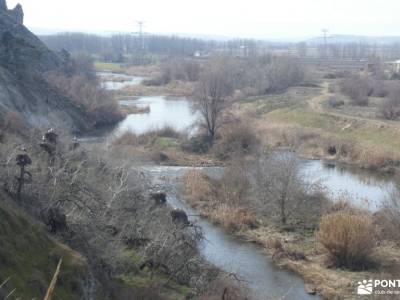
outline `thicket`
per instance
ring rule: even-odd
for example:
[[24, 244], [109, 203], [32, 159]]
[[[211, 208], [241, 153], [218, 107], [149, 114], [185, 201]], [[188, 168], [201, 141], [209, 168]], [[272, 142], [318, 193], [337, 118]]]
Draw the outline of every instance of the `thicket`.
[[101, 87], [99, 82], [96, 78], [95, 74], [93, 61], [90, 57], [83, 54], [79, 54], [70, 58], [68, 73], [53, 73], [47, 74], [47, 79], [50, 84], [72, 99], [75, 103], [84, 109], [87, 113], [94, 127], [99, 127], [108, 125], [112, 125], [119, 121], [123, 118], [123, 114], [119, 108], [118, 102], [114, 99], [110, 93]]

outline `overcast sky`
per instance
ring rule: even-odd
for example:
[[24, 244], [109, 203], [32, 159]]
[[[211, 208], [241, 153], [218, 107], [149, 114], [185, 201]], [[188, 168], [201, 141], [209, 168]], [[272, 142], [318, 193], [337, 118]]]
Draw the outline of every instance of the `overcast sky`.
[[400, 0], [240, 0], [141, 0], [114, 0], [110, 1], [90, 0], [7, 0], [11, 8], [18, 2], [22, 4], [25, 12], [25, 23], [28, 27], [53, 30], [98, 32], [103, 31], [114, 32], [128, 32], [137, 30], [136, 21], [141, 20], [145, 21], [145, 31], [155, 33], [182, 33], [208, 35], [236, 37], [247, 37], [279, 39], [300, 38], [320, 35], [321, 28], [328, 28], [332, 34], [350, 34], [374, 36], [379, 35], [391, 36], [400, 34]]

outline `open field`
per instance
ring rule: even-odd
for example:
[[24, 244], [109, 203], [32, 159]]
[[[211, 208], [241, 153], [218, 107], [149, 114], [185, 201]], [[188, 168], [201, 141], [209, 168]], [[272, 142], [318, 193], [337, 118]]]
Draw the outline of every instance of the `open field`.
[[[272, 146], [295, 146], [303, 155], [311, 157], [329, 157], [349, 163], [353, 163], [368, 167], [380, 167], [384, 164], [396, 165], [400, 157], [400, 124], [395, 121], [391, 121], [350, 114], [348, 108], [334, 109], [327, 107], [327, 101], [334, 95], [329, 92], [329, 83], [325, 82], [318, 88], [311, 88], [293, 87], [283, 94], [275, 95], [269, 95], [255, 101], [248, 101], [240, 103], [237, 108], [238, 114], [254, 119], [255, 124], [266, 143]], [[353, 151], [347, 150], [349, 152], [358, 152], [351, 154], [338, 151], [341, 145], [345, 145], [349, 148], [354, 148]], [[328, 154], [326, 148], [336, 146], [338, 153], [333, 153], [337, 157], [332, 157], [332, 153]]]
[[95, 67], [97, 71], [111, 72], [116, 73], [123, 73], [125, 69], [124, 68], [121, 64], [116, 63], [112, 63], [102, 62], [97, 61], [96, 63], [95, 61]]

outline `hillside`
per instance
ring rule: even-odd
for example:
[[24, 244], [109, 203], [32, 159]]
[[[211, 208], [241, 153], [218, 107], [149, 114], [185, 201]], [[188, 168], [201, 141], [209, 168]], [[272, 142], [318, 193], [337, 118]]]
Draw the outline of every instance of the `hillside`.
[[85, 114], [81, 108], [48, 84], [44, 77], [45, 72], [63, 72], [66, 67], [68, 58], [50, 51], [42, 42], [23, 25], [23, 12], [21, 6], [17, 6], [14, 10], [8, 10], [4, 0], [0, 0], [0, 7], [0, 116], [4, 116], [11, 111], [16, 111], [33, 126], [48, 127], [56, 121], [61, 126], [76, 132], [88, 127], [88, 122]]
[[45, 293], [55, 270], [59, 259], [63, 257], [62, 274], [55, 295], [56, 299], [76, 299], [83, 295], [83, 289], [87, 275], [87, 267], [86, 260], [79, 254], [68, 247], [52, 240], [48, 236], [43, 226], [34, 223], [18, 213], [11, 207], [6, 204], [8, 196], [0, 192], [0, 238], [3, 244], [0, 248], [0, 284], [5, 283], [0, 290], [0, 299], [4, 297], [14, 289], [13, 299], [19, 297], [23, 299], [41, 298]]

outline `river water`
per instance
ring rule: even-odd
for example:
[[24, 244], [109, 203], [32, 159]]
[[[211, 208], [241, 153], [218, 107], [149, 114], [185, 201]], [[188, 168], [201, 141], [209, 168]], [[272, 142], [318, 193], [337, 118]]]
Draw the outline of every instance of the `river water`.
[[[188, 169], [184, 167], [153, 167], [143, 167], [143, 171], [150, 175], [155, 184], [161, 184], [169, 187], [168, 194], [168, 202], [174, 207], [184, 209], [191, 216], [191, 221], [197, 223], [203, 230], [205, 238], [200, 248], [202, 255], [209, 261], [229, 273], [233, 272], [247, 281], [252, 295], [256, 299], [319, 299], [318, 297], [305, 294], [303, 281], [297, 276], [276, 267], [260, 248], [254, 245], [237, 240], [207, 221], [195, 216], [197, 213], [182, 200], [176, 190], [176, 178], [182, 176]], [[320, 160], [301, 160], [301, 172], [307, 182], [319, 182], [325, 186], [328, 193], [332, 198], [336, 198], [343, 194], [356, 204], [374, 211], [378, 209], [393, 188], [391, 180], [372, 172], [368, 172]], [[141, 133], [167, 125], [172, 126], [179, 130], [186, 130], [194, 124], [199, 116], [193, 114], [187, 101], [175, 99], [167, 99], [161, 96], [121, 100], [121, 105], [128, 105], [147, 106], [151, 109], [149, 113], [130, 115], [115, 129], [114, 134], [119, 134], [125, 130], [132, 130], [137, 133]], [[213, 176], [219, 176], [223, 170], [219, 168], [206, 168], [202, 170]]]
[[[316, 300], [321, 298], [317, 296], [308, 295], [305, 291], [303, 279], [289, 272], [276, 267], [272, 261], [260, 247], [249, 243], [243, 242], [231, 236], [213, 224], [195, 215], [199, 214], [195, 211], [181, 199], [177, 190], [177, 181], [189, 170], [194, 168], [186, 167], [150, 166], [148, 167], [143, 167], [139, 170], [143, 172], [152, 180], [153, 185], [168, 187], [166, 190], [168, 203], [175, 208], [183, 209], [189, 216], [191, 222], [201, 227], [205, 237], [200, 246], [200, 253], [210, 262], [221, 269], [229, 273], [233, 273], [237, 275], [239, 279], [245, 280], [250, 294], [250, 299], [265, 300], [272, 299], [301, 300], [312, 299]], [[224, 168], [212, 167], [196, 168], [211, 177], [217, 178], [222, 176]]]
[[168, 126], [172, 127], [180, 131], [190, 130], [198, 119], [198, 116], [192, 112], [189, 102], [183, 99], [173, 98], [168, 98], [161, 96], [154, 96], [150, 97], [144, 97], [137, 99], [131, 99], [121, 100], [120, 104], [125, 106], [134, 105], [138, 107], [149, 108], [149, 112], [142, 114], [130, 114], [125, 120], [120, 123], [114, 132], [117, 135], [125, 131], [129, 130], [139, 134], [145, 133], [150, 130]]

